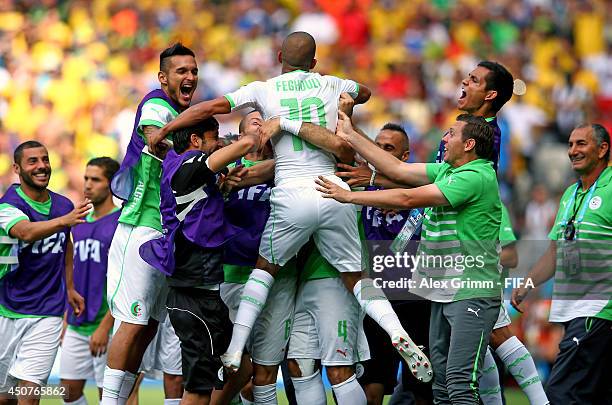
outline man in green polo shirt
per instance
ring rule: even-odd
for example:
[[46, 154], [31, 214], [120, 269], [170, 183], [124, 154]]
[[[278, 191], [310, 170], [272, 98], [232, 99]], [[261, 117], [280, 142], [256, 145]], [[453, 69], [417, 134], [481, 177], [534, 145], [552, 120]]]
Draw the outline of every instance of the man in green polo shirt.
[[349, 143], [356, 151], [393, 181], [413, 185], [414, 189], [396, 189], [362, 192], [349, 192], [322, 178], [318, 180], [319, 190], [326, 196], [339, 201], [391, 209], [408, 209], [418, 207], [427, 207], [423, 224], [422, 240], [419, 250], [411, 291], [432, 301], [430, 333], [430, 351], [434, 377], [433, 392], [437, 404], [479, 404], [478, 381], [489, 337], [499, 312], [501, 292], [499, 257], [497, 248], [501, 214], [501, 205], [495, 172], [489, 159], [493, 150], [493, 131], [483, 118], [465, 114], [460, 116], [444, 137], [444, 164], [410, 164], [404, 163], [375, 147], [371, 141], [354, 131], [348, 117], [341, 114], [337, 134]]
[[[554, 288], [549, 321], [563, 323], [566, 335], [559, 345], [560, 350], [548, 380], [546, 392], [552, 404], [580, 403], [597, 404], [612, 404], [612, 392], [607, 367], [612, 361], [612, 252], [610, 248], [612, 240], [612, 169], [609, 165], [610, 153], [610, 135], [600, 124], [578, 126], [570, 135], [568, 143], [568, 155], [573, 168], [579, 176], [578, 182], [567, 188], [561, 199], [555, 222], [549, 236], [551, 242], [548, 250], [533, 267], [528, 275], [536, 287], [554, 276]], [[528, 286], [513, 291], [512, 303], [516, 308], [530, 291]]]

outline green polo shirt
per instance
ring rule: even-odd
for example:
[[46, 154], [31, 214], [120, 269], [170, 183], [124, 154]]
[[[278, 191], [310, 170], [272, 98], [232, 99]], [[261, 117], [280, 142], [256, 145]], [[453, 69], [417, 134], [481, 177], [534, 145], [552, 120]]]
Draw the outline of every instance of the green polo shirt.
[[436, 302], [452, 302], [472, 298], [500, 297], [501, 291], [501, 269], [499, 265], [499, 236], [502, 212], [496, 175], [491, 162], [484, 159], [477, 159], [455, 168], [447, 163], [426, 164], [426, 170], [429, 180], [436, 185], [451, 205], [430, 208], [425, 211], [425, 217], [422, 228], [422, 237], [417, 257], [421, 257], [413, 278], [416, 284], [412, 292]]
[[[567, 188], [561, 199], [554, 225], [548, 236], [552, 240], [557, 241], [557, 262], [550, 318], [550, 322], [565, 322], [580, 317], [595, 317], [612, 320], [612, 167], [607, 167], [600, 175], [594, 190], [584, 190], [575, 183]], [[579, 252], [579, 264], [577, 272], [570, 272], [564, 260], [564, 250], [569, 246], [564, 239], [565, 224], [576, 211], [576, 234], [575, 238]], [[584, 216], [579, 223], [580, 213], [584, 208]]]

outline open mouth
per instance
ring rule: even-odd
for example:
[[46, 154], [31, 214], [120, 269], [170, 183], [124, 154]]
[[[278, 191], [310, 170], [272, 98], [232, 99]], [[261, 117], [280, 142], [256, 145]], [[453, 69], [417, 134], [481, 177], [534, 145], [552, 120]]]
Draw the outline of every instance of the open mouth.
[[194, 87], [193, 84], [187, 83], [185, 83], [180, 86], [180, 90], [179, 88], [182, 97], [187, 98], [191, 97], [192, 92]]
[[460, 97], [459, 95], [459, 100], [460, 100], [464, 99], [467, 95], [467, 94], [464, 88], [461, 88]]

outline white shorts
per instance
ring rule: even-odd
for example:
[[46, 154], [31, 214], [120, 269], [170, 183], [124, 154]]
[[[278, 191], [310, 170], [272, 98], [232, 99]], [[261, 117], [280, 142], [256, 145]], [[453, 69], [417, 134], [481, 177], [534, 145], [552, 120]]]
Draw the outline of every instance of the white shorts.
[[[269, 262], [283, 266], [293, 257], [296, 256], [301, 247], [314, 235], [314, 241], [321, 255], [336, 269], [341, 272], [358, 272], [362, 271], [361, 256], [361, 247], [357, 223], [357, 212], [353, 204], [344, 204], [328, 198], [323, 198], [320, 192], [316, 190], [314, 180], [304, 179], [284, 182], [273, 189], [270, 197], [271, 211], [261, 239], [259, 254]], [[327, 178], [348, 190], [349, 186], [336, 176], [328, 176]]]
[[297, 296], [294, 320], [289, 346], [288, 359], [320, 359], [322, 364], [326, 366], [341, 366], [350, 365], [370, 358], [369, 349], [363, 327], [359, 304], [354, 296], [348, 292], [340, 278], [324, 278], [326, 279], [309, 280], [302, 284]]
[[493, 330], [501, 328], [507, 326], [511, 324], [511, 320], [505, 304], [504, 300], [502, 300], [499, 313], [498, 318], [494, 326]]
[[164, 321], [160, 322], [158, 330], [156, 335], [148, 347], [143, 356], [140, 371], [145, 373], [145, 377], [159, 380], [163, 379], [163, 374], [178, 375], [182, 375], [182, 362], [180, 341], [176, 334], [167, 314]]
[[[280, 364], [285, 358], [287, 344], [289, 340], [294, 312], [295, 296], [297, 288], [297, 279], [292, 276], [280, 276], [274, 283], [270, 291], [265, 305], [254, 325], [247, 348], [251, 355], [253, 362], [261, 365], [272, 366]], [[220, 291], [222, 299], [228, 308], [233, 323], [239, 305], [244, 284], [234, 283], [222, 283]]]
[[67, 329], [64, 336], [60, 358], [60, 379], [75, 380], [95, 379], [97, 387], [103, 387], [104, 370], [107, 358], [107, 352], [97, 357], [92, 355], [89, 346], [90, 336], [84, 336], [68, 328]]
[[151, 317], [159, 321], [164, 319], [167, 313], [165, 305], [168, 290], [164, 274], [151, 266], [142, 259], [139, 253], [139, 249], [142, 244], [150, 240], [161, 237], [163, 235], [154, 228], [135, 226], [119, 223], [113, 237], [109, 252], [107, 276], [107, 283], [108, 303], [111, 313], [116, 320], [133, 324], [146, 325]]
[[0, 316], [0, 392], [7, 392], [9, 388], [16, 386], [20, 380], [27, 381], [43, 386], [47, 381], [55, 359], [59, 345], [62, 328], [62, 317], [54, 317], [24, 318], [13, 319]]

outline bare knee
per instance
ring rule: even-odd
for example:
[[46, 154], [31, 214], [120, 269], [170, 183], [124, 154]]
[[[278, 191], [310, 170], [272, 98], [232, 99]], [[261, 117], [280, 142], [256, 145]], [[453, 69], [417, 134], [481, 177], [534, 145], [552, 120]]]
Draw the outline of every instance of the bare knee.
[[349, 379], [354, 373], [353, 368], [349, 366], [326, 366], [327, 376], [332, 385], [336, 385], [341, 383]]
[[66, 402], [73, 402], [79, 399], [83, 394], [83, 389], [85, 385], [85, 380], [75, 380], [61, 379], [60, 383], [66, 390], [66, 396], [64, 400]]
[[260, 386], [274, 384], [276, 381], [278, 373], [278, 365], [272, 366], [258, 365], [260, 364], [253, 363], [254, 375], [253, 381], [255, 385]]
[[514, 336], [510, 330], [508, 326], [504, 326], [504, 327], [493, 330], [490, 337], [490, 346], [494, 349], [496, 349], [502, 344], [513, 336]]
[[267, 272], [274, 277], [277, 275], [281, 267], [281, 266], [270, 263], [268, 260], [260, 256], [259, 256], [256, 263], [256, 268]]
[[164, 373], [164, 381], [163, 379], [165, 397], [166, 399], [181, 398], [183, 394], [183, 385], [182, 387], [183, 380], [182, 375], [175, 375]]
[[294, 378], [298, 378], [303, 376], [302, 375], [299, 365], [295, 359], [288, 359], [287, 362], [287, 367], [289, 371], [290, 376]]
[[341, 275], [342, 280], [346, 288], [351, 292], [353, 291], [354, 287], [358, 281], [362, 279], [362, 273], [360, 272], [342, 272]]

